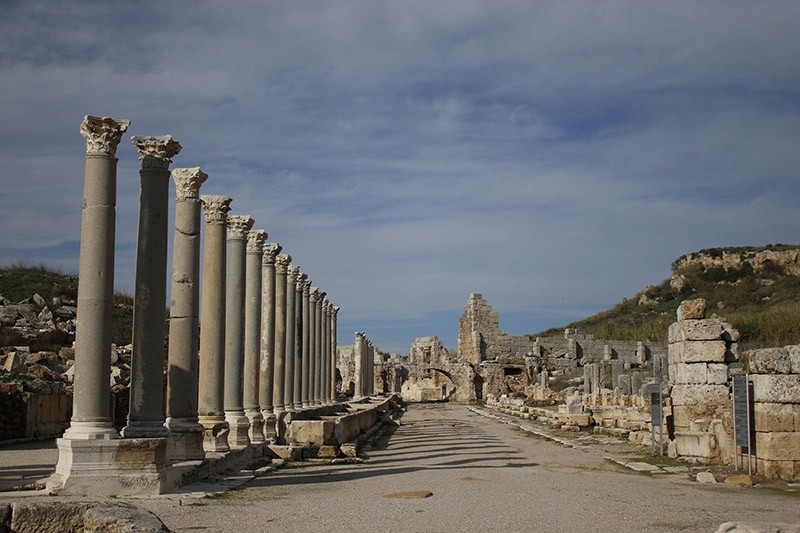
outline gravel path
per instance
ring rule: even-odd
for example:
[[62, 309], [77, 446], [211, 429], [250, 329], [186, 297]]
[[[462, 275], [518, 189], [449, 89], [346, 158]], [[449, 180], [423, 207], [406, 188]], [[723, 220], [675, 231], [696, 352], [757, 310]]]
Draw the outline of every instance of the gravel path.
[[765, 489], [746, 489], [723, 485], [701, 485], [691, 480], [688, 473], [649, 475], [633, 472], [605, 459], [610, 454], [635, 460], [635, 450], [613, 439], [581, 435], [567, 438], [578, 445], [574, 448], [525, 433], [497, 419], [487, 418], [458, 405], [412, 405], [393, 434], [377, 444], [363, 464], [309, 464], [288, 466], [218, 497], [193, 501], [174, 497], [137, 500], [133, 501], [153, 511], [174, 531], [254, 532], [267, 531], [336, 531], [449, 532], [472, 531], [568, 531], [572, 532], [715, 531], [721, 523], [729, 521], [800, 523], [800, 498], [790, 493]]

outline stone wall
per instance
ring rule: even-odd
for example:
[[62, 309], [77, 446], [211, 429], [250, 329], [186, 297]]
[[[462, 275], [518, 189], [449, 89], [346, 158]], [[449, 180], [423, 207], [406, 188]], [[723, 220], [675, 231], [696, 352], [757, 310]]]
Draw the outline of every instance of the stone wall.
[[0, 383], [0, 440], [20, 438], [50, 438], [60, 436], [69, 424], [72, 409], [72, 397], [62, 382], [40, 382], [33, 384], [34, 390], [28, 389], [21, 383]]
[[501, 333], [499, 329], [499, 314], [483, 299], [481, 294], [472, 293], [459, 322], [458, 347], [459, 360], [467, 363], [478, 364], [497, 352], [498, 337]]

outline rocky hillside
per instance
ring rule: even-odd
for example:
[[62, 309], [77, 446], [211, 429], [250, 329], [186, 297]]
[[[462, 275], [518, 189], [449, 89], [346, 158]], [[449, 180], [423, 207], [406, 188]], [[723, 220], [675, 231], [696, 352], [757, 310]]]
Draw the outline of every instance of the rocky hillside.
[[[701, 297], [706, 299], [710, 310], [730, 322], [742, 335], [741, 345], [745, 348], [781, 346], [800, 343], [800, 245], [787, 245], [779, 244], [760, 247], [716, 248], [703, 250], [680, 257], [673, 264], [672, 276], [659, 284], [649, 286], [631, 298], [626, 298], [613, 308], [567, 326], [581, 329], [600, 338], [628, 340], [666, 340], [666, 329], [674, 320], [678, 304], [684, 299]], [[555, 328], [536, 334], [540, 336], [560, 335], [564, 328]]]

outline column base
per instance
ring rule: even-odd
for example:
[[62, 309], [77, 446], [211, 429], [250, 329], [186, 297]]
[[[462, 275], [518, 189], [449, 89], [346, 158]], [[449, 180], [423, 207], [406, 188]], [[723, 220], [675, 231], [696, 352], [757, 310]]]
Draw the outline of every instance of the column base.
[[272, 443], [276, 442], [277, 437], [276, 426], [277, 418], [274, 412], [267, 410], [262, 410], [262, 416], [264, 420], [264, 435], [267, 443]]
[[230, 430], [228, 423], [222, 416], [216, 415], [210, 416], [199, 416], [199, 422], [203, 427], [203, 450], [206, 452], [218, 453], [231, 451], [228, 442], [228, 437]]
[[122, 429], [121, 434], [123, 438], [163, 438], [169, 436], [169, 431], [164, 425], [164, 421], [162, 420], [153, 421], [149, 420], [145, 421], [129, 421], [128, 424]]
[[245, 414], [249, 421], [250, 426], [249, 431], [249, 438], [251, 443], [262, 443], [266, 441], [264, 432], [265, 426], [264, 418], [258, 409], [246, 409]]
[[59, 457], [55, 472], [47, 482], [48, 489], [59, 494], [98, 497], [146, 495], [157, 495], [165, 491], [166, 470], [167, 466], [166, 449], [167, 442], [165, 438], [147, 439], [120, 439], [92, 440], [65, 438], [59, 438], [57, 442]]
[[295, 403], [293, 407], [294, 410], [297, 411], [302, 410], [304, 407], [305, 406], [301, 403]]
[[72, 440], [99, 440], [120, 439], [120, 434], [113, 426], [111, 422], [79, 422], [71, 421], [69, 426], [64, 433], [64, 438]]
[[187, 461], [201, 460], [205, 458], [205, 453], [203, 447], [204, 435], [204, 427], [198, 422], [196, 418], [167, 418], [165, 424], [169, 432], [167, 439], [167, 454], [170, 462], [175, 463]]
[[228, 437], [228, 442], [229, 446], [248, 446], [250, 443], [249, 435], [250, 423], [243, 410], [241, 411], [226, 411], [225, 418], [228, 423], [230, 430]]

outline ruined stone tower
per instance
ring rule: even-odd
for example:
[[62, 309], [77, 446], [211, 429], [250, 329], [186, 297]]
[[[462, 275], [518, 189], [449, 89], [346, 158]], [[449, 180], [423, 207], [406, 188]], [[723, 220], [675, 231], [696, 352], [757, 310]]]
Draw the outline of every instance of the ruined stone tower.
[[493, 357], [500, 332], [499, 327], [499, 315], [494, 310], [489, 303], [482, 299], [482, 294], [472, 293], [459, 322], [458, 351], [459, 361], [477, 364], [489, 357]]

